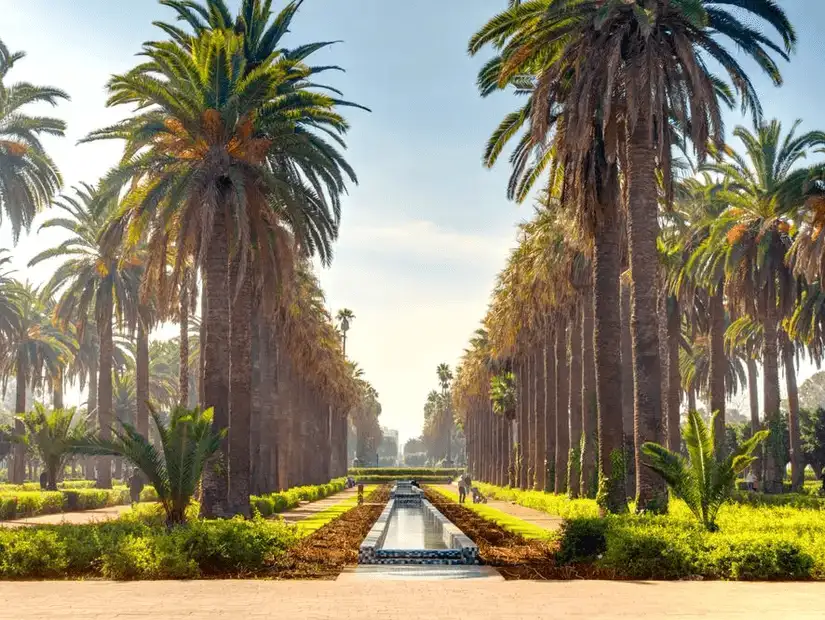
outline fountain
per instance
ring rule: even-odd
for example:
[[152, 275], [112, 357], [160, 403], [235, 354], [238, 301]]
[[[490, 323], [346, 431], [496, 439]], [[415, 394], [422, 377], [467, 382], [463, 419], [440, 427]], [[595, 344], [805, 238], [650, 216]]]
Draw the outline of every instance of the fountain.
[[389, 502], [360, 547], [358, 558], [359, 564], [430, 565], [469, 565], [478, 563], [478, 548], [473, 542], [428, 501], [423, 497], [423, 492], [409, 481], [398, 481], [392, 489]]

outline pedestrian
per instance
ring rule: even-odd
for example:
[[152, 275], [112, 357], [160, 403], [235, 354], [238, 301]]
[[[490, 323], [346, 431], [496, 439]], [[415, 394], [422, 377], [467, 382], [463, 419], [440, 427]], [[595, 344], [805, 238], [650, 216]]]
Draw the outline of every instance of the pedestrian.
[[465, 503], [467, 491], [465, 484], [465, 480], [463, 476], [461, 476], [458, 481], [459, 497], [459, 503], [461, 504]]
[[144, 487], [144, 482], [142, 476], [136, 468], [129, 480], [129, 491], [132, 504], [140, 503], [140, 495]]
[[745, 477], [746, 489], [749, 491], [755, 491], [755, 485], [756, 479], [752, 471], [749, 471]]
[[45, 470], [40, 474], [39, 481], [39, 482], [41, 490], [46, 490], [48, 485], [48, 475], [46, 471]]

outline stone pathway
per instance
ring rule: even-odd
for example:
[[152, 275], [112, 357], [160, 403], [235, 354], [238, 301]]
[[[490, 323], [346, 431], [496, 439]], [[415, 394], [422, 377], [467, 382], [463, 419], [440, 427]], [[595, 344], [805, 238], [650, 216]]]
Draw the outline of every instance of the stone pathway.
[[387, 620], [394, 617], [409, 620], [430, 620], [469, 618], [476, 620], [624, 619], [641, 620], [684, 620], [702, 618], [741, 620], [821, 620], [825, 606], [825, 584], [806, 583], [683, 582], [611, 582], [589, 581], [549, 582], [498, 582], [483, 580], [445, 580], [436, 585], [428, 581], [372, 581], [354, 582], [233, 580], [225, 581], [156, 582], [0, 582], [0, 620], [96, 620], [126, 618], [134, 620], [272, 618], [274, 612], [280, 618], [308, 620]]
[[20, 519], [4, 521], [0, 521], [0, 527], [10, 527], [10, 528], [40, 525], [83, 524], [105, 521], [116, 519], [131, 509], [131, 505], [121, 505], [98, 509], [74, 512], [57, 513], [24, 518]]
[[296, 523], [312, 516], [317, 513], [332, 507], [356, 495], [357, 495], [357, 486], [350, 489], [345, 489], [339, 492], [317, 501], [304, 504], [274, 516], [279, 516], [289, 523]]
[[[4, 521], [0, 521], [0, 527], [28, 527], [38, 525], [85, 524], [117, 519], [132, 508], [129, 504], [98, 509], [74, 512], [57, 513]], [[339, 492], [318, 501], [304, 504], [280, 514], [287, 522], [294, 523], [298, 522], [335, 505], [357, 494], [357, 487]]]
[[[492, 499], [488, 499], [486, 506], [493, 508], [514, 517], [546, 530], [551, 531], [555, 531], [559, 529], [563, 523], [563, 519], [559, 517], [551, 515], [545, 512], [525, 507], [517, 504], [499, 500]], [[449, 485], [438, 485], [433, 488], [437, 489], [444, 490], [457, 495], [458, 491], [456, 484]], [[471, 506], [472, 500], [468, 496], [467, 504]]]

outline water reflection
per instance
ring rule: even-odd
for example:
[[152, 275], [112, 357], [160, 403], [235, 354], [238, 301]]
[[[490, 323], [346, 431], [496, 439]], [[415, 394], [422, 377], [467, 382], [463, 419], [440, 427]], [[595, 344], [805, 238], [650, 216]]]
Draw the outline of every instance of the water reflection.
[[425, 517], [425, 510], [423, 506], [397, 506], [390, 517], [384, 542], [382, 546], [385, 549], [443, 549], [447, 548], [443, 541], [440, 526], [436, 521]]

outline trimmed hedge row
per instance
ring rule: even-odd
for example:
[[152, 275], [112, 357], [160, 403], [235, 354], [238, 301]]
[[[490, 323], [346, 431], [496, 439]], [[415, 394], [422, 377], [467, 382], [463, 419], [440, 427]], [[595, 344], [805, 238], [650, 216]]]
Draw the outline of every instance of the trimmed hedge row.
[[411, 478], [420, 479], [425, 476], [451, 477], [454, 478], [464, 473], [464, 468], [389, 468], [374, 467], [370, 468], [350, 468], [347, 474], [356, 477], [362, 476], [379, 477], [384, 476], [398, 478]]
[[802, 496], [772, 496], [763, 502], [759, 495], [736, 496], [736, 500], [723, 506], [718, 515], [719, 532], [710, 533], [701, 527], [683, 502], [671, 499], [668, 515], [613, 515], [599, 519], [595, 500], [575, 500], [553, 494], [500, 488], [484, 484], [480, 486], [485, 494], [563, 517], [567, 520], [557, 536], [559, 546], [557, 557], [560, 564], [588, 565], [588, 574], [603, 578], [630, 579], [686, 579], [695, 578], [735, 580], [825, 580], [825, 505]]
[[250, 496], [250, 503], [253, 509], [264, 518], [297, 507], [301, 501], [316, 501], [345, 489], [347, 481], [343, 478], [332, 479], [329, 483], [319, 485], [294, 487], [282, 492], [273, 493], [263, 496]]
[[[27, 491], [38, 491], [42, 490], [39, 482], [26, 482], [21, 484], [0, 483], [0, 493]], [[78, 489], [95, 488], [97, 482], [93, 480], [67, 480], [58, 483], [58, 490], [71, 489]], [[120, 486], [116, 484], [113, 486]]]
[[410, 479], [414, 479], [421, 484], [447, 484], [451, 482], [453, 477], [444, 475], [438, 476], [431, 475], [417, 476], [365, 475], [354, 476], [357, 483], [372, 484], [385, 484], [392, 483], [398, 480]]
[[194, 521], [171, 530], [135, 519], [122, 519], [98, 524], [47, 526], [28, 528], [0, 529], [0, 578], [13, 579], [97, 578], [114, 579], [191, 579], [204, 576], [245, 577], [264, 572], [284, 551], [298, 541], [297, 529], [287, 524], [259, 519], [248, 521], [237, 518], [232, 520]]
[[[91, 489], [81, 488], [70, 490], [48, 491], [34, 491], [0, 492], [0, 520], [7, 520], [72, 511], [79, 511], [95, 509], [118, 505], [126, 505], [131, 502], [128, 489], [124, 487], [116, 487], [112, 489]], [[157, 495], [153, 487], [145, 487], [141, 494], [141, 502], [148, 502], [157, 501]]]

